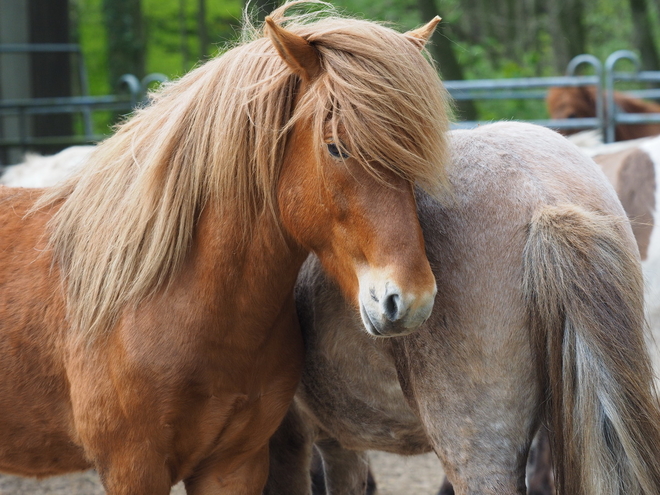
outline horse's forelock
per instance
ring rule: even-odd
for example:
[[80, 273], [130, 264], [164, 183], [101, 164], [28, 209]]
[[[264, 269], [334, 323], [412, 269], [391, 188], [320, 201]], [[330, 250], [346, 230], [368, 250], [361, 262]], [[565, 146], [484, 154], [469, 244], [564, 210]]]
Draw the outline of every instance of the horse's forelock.
[[[350, 19], [323, 19], [314, 26], [294, 26], [289, 28], [305, 38], [318, 49], [325, 70], [301, 101], [296, 116], [314, 114], [315, 129], [343, 129], [343, 140], [349, 151], [368, 168], [375, 162], [408, 179], [416, 182], [431, 192], [443, 191], [446, 184], [445, 166], [447, 154], [448, 98], [435, 70], [424, 58], [417, 45], [400, 33], [374, 23]], [[317, 132], [318, 148], [321, 149], [322, 132]]]

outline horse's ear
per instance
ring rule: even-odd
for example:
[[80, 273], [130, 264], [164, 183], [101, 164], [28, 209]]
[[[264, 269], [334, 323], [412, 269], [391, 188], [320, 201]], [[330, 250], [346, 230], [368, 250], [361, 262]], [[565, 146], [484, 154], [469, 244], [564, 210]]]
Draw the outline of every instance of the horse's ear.
[[302, 37], [288, 31], [281, 27], [269, 16], [265, 20], [266, 32], [279, 54], [289, 67], [297, 74], [307, 81], [314, 79], [321, 70], [321, 65], [318, 51], [308, 42]]
[[414, 30], [409, 31], [404, 34], [407, 37], [417, 46], [421, 49], [424, 47], [432, 35], [438, 24], [441, 20], [440, 16], [436, 16], [429, 22], [425, 25], [418, 28]]

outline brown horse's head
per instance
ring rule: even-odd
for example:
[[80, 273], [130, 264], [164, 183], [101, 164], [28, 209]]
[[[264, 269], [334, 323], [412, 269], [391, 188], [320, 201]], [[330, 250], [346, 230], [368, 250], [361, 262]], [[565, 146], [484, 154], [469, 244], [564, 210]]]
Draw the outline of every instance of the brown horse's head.
[[284, 29], [268, 18], [268, 35], [287, 66], [300, 77], [301, 84], [284, 154], [278, 189], [279, 214], [285, 230], [299, 243], [316, 254], [325, 268], [338, 282], [346, 296], [358, 306], [365, 326], [373, 335], [388, 336], [406, 334], [421, 325], [430, 315], [436, 291], [435, 280], [426, 257], [423, 238], [417, 215], [413, 187], [415, 181], [437, 190], [444, 185], [445, 175], [443, 170], [446, 124], [444, 94], [434, 71], [421, 54], [420, 47], [436, 23], [404, 35], [371, 23], [356, 21], [323, 21], [310, 33], [302, 26]]
[[[596, 117], [596, 88], [592, 86], [581, 86], [579, 87], [553, 87], [549, 89], [546, 99], [547, 108], [551, 119], [589, 118]], [[577, 132], [581, 129], [565, 129], [559, 131], [566, 136]]]
[[[445, 93], [437, 74], [419, 50], [437, 22], [405, 35], [371, 22], [304, 13], [292, 15], [287, 9], [309, 3], [330, 7], [321, 2], [293, 1], [278, 9], [265, 25], [266, 36], [259, 30], [246, 31], [246, 41], [153, 93], [151, 104], [141, 109], [96, 150], [90, 166], [69, 182], [46, 195], [40, 205], [64, 203], [54, 219], [51, 242], [67, 275], [71, 325], [91, 337], [109, 330], [126, 306], [153, 294], [181, 270], [195, 239], [197, 221], [205, 208], [211, 208], [235, 230], [231, 235], [243, 249], [266, 221], [289, 234], [280, 238], [296, 241], [296, 252], [302, 254], [301, 246], [316, 253], [350, 298], [361, 310], [366, 327], [375, 335], [403, 334], [420, 325], [430, 315], [436, 284], [426, 259], [413, 193], [414, 182], [431, 193], [444, 191], [447, 182], [444, 166], [447, 160], [446, 132], [448, 127]], [[231, 263], [232, 250], [224, 262]]]

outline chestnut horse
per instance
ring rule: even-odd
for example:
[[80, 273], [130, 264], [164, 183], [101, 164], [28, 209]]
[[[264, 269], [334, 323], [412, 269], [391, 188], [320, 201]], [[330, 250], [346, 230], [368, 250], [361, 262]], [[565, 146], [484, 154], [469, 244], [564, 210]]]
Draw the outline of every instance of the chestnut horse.
[[359, 316], [315, 258], [310, 258], [301, 272], [295, 294], [306, 350], [303, 378], [291, 410], [271, 442], [271, 470], [267, 494], [305, 495], [309, 493], [309, 458], [314, 441], [323, 456], [328, 494], [363, 495], [367, 478], [366, 450], [383, 450], [404, 455], [436, 451], [457, 494], [525, 494], [525, 463], [534, 433], [541, 424], [549, 426], [559, 493], [570, 495], [657, 494], [660, 490], [660, 416], [645, 339], [642, 274], [634, 236], [616, 194], [598, 166], [557, 133], [529, 124], [501, 123], [451, 133], [452, 163], [448, 170], [453, 195], [438, 201], [418, 191], [418, 212], [438, 290], [432, 315], [417, 333], [392, 339], [375, 339], [362, 330]]
[[[578, 87], [554, 87], [549, 89], [546, 99], [546, 103], [549, 115], [553, 119], [588, 118], [596, 117], [596, 102], [597, 94], [595, 86], [582, 86]], [[614, 92], [614, 102], [620, 110], [627, 113], [660, 113], [660, 105], [623, 94], [619, 92]], [[660, 134], [660, 124], [618, 124], [615, 128], [615, 141], [622, 141], [656, 135]], [[567, 129], [560, 131], [567, 136], [580, 131], [578, 129]]]
[[416, 211], [413, 181], [438, 195], [445, 190], [446, 99], [436, 72], [421, 51], [437, 20], [405, 35], [371, 22], [339, 18], [326, 6], [326, 15], [290, 14], [290, 3], [275, 11], [264, 26], [265, 38], [255, 30], [253, 39], [208, 62], [155, 94], [151, 105], [140, 110], [94, 151], [85, 166], [66, 183], [46, 190], [1, 187], [0, 348], [0, 472], [39, 477], [96, 467], [108, 495], [165, 495], [178, 480], [184, 480], [188, 494], [261, 494], [268, 472], [268, 441], [285, 415], [298, 384], [303, 360], [303, 345], [294, 307], [293, 290], [298, 270], [312, 250], [362, 315], [368, 331], [382, 335], [407, 334], [430, 315], [436, 289]]

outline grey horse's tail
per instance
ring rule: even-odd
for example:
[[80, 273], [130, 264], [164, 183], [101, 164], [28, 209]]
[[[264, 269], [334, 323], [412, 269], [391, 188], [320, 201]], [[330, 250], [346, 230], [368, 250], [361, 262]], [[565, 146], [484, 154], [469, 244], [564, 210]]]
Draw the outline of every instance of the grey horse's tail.
[[634, 244], [625, 232], [624, 219], [589, 211], [570, 205], [542, 207], [536, 212], [530, 226], [524, 254], [524, 288], [529, 310], [539, 374], [545, 391], [544, 413], [550, 433], [558, 493], [568, 495], [657, 495], [660, 491], [660, 411], [652, 377], [652, 370], [644, 339], [643, 280]]

